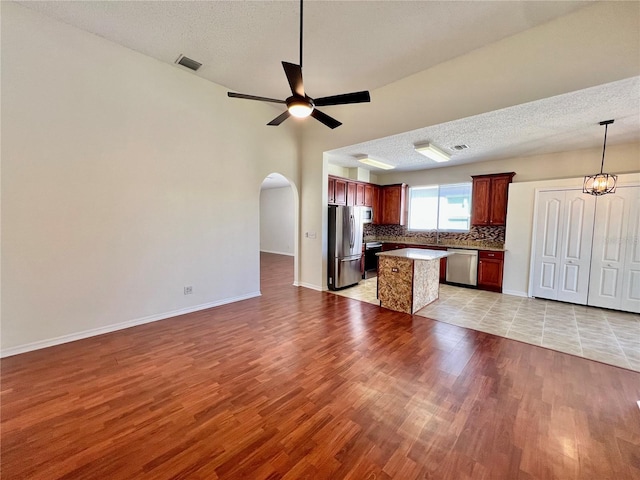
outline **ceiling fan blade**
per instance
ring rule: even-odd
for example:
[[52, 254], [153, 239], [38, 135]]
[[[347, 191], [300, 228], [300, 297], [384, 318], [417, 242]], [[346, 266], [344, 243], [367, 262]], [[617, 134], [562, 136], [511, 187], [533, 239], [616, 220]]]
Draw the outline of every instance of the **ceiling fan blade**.
[[283, 61], [282, 64], [290, 86], [291, 90], [293, 94], [304, 98], [305, 96], [303, 84], [302, 73], [301, 67], [298, 65]]
[[335, 119], [331, 117], [316, 109], [311, 112], [311, 116], [313, 117], [328, 127], [334, 129], [343, 124]]
[[361, 92], [356, 92], [338, 95], [324, 97], [312, 100], [316, 106], [325, 106], [358, 103], [370, 102], [370, 95], [368, 91], [359, 91]]
[[283, 100], [275, 99], [264, 97], [249, 95], [231, 92], [228, 92], [228, 96], [233, 98], [237, 98], [253, 100], [276, 103], [284, 104], [287, 103]]
[[290, 116], [289, 110], [285, 110], [282, 114], [277, 117], [267, 124], [267, 125], [272, 126], [277, 126], [279, 125]]

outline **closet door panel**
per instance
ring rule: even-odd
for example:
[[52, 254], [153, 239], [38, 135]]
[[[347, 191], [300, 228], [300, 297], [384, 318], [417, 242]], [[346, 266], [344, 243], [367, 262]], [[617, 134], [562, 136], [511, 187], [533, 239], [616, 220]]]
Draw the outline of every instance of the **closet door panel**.
[[589, 280], [589, 272], [591, 256], [595, 202], [593, 198], [587, 196], [580, 191], [566, 191], [565, 196], [564, 220], [565, 230], [562, 247], [561, 268], [563, 273], [560, 279], [557, 299], [578, 304], [586, 304], [588, 296]]
[[623, 276], [626, 242], [625, 236], [628, 225], [627, 219], [630, 211], [629, 199], [623, 189], [618, 189], [616, 193], [600, 197], [597, 201], [596, 216], [594, 234], [588, 304], [605, 308], [620, 309], [622, 300]]
[[626, 238], [626, 253], [623, 271], [623, 278], [622, 282], [623, 288], [621, 306], [622, 310], [640, 313], [640, 187], [628, 188], [629, 202], [629, 219]]
[[564, 198], [564, 191], [538, 192], [535, 236], [535, 244], [532, 289], [532, 296], [556, 300], [558, 292], [558, 266], [561, 259], [560, 248], [562, 244], [562, 210]]

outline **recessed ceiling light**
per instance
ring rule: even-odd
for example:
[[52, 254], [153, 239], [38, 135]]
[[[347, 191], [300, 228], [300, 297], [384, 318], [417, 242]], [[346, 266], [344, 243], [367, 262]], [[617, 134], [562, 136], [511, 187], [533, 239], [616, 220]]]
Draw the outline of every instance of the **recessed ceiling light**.
[[360, 156], [362, 157], [357, 157], [358, 161], [361, 163], [378, 168], [386, 170], [394, 169], [396, 167], [387, 163], [370, 158], [367, 156]]
[[445, 162], [450, 159], [450, 155], [436, 147], [433, 144], [427, 143], [421, 144], [414, 145], [415, 151], [421, 154], [434, 161], [439, 162]]

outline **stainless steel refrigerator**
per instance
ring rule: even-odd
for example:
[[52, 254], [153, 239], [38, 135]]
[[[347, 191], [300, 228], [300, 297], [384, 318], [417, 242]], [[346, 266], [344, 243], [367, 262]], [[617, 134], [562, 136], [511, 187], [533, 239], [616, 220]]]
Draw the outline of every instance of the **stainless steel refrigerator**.
[[335, 290], [358, 283], [362, 277], [361, 268], [363, 229], [360, 207], [348, 206], [330, 206], [329, 207], [328, 224], [328, 289]]

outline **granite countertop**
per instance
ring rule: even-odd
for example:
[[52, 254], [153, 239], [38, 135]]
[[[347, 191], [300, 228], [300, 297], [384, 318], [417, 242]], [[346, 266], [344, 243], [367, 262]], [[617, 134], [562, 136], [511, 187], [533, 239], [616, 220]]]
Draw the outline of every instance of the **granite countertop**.
[[384, 240], [368, 240], [372, 242], [376, 241], [382, 243], [397, 243], [404, 244], [408, 246], [415, 245], [430, 247], [450, 248], [463, 249], [476, 250], [497, 251], [504, 252], [507, 250], [502, 246], [474, 245], [470, 244], [449, 242], [443, 243], [423, 243], [413, 240], [408, 240], [410, 241], [400, 239], [394, 240], [386, 239]]
[[404, 249], [400, 249], [384, 252], [375, 253], [378, 256], [384, 256], [397, 257], [415, 260], [435, 260], [452, 255], [446, 251], [440, 250], [434, 250], [411, 248], [406, 248]]

